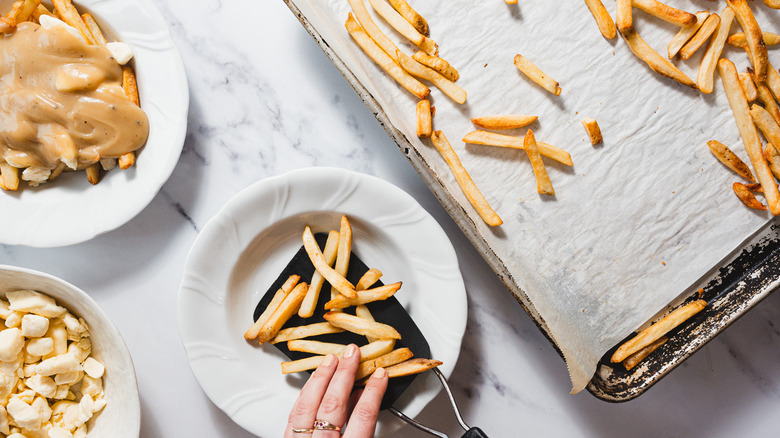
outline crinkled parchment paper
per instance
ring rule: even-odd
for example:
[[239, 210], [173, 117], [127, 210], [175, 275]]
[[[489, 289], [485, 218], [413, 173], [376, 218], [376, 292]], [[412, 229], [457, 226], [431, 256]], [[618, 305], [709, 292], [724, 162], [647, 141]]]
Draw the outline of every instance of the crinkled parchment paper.
[[[537, 311], [567, 361], [575, 393], [588, 385], [601, 355], [683, 293], [691, 294], [691, 285], [770, 219], [767, 214], [748, 210], [735, 198], [730, 185], [739, 178], [716, 161], [705, 144], [709, 139], [719, 139], [747, 159], [719, 79], [713, 94], [707, 96], [656, 74], [630, 53], [623, 39], [605, 40], [582, 1], [525, 0], [511, 7], [500, 0], [483, 1], [457, 0], [442, 2], [417, 0], [410, 3], [430, 21], [431, 37], [439, 43], [441, 55], [462, 73], [458, 84], [469, 92], [466, 105], [454, 105], [440, 92], [432, 87], [432, 100], [437, 109], [433, 125], [447, 135], [468, 171], [505, 223], [494, 231], [484, 225], [462, 194], [447, 167], [430, 144], [415, 138], [414, 97], [398, 86], [360, 51], [343, 27], [349, 8], [346, 0], [295, 1], [325, 41], [380, 104], [389, 118], [407, 137], [474, 222], [478, 230], [528, 297], [526, 305]], [[523, 151], [462, 144], [461, 138], [473, 129], [469, 117], [505, 113], [539, 115], [539, 121], [531, 126], [538, 140], [569, 150], [574, 160], [573, 170], [545, 158], [556, 197], [538, 195], [532, 168]], [[640, 35], [662, 54], [677, 29], [635, 9], [635, 23]], [[564, 93], [555, 98], [516, 71], [512, 57], [519, 52], [560, 83]], [[585, 117], [597, 118], [606, 143], [592, 147], [580, 122]], [[725, 3], [679, 1], [674, 5], [694, 12], [703, 7], [723, 8]], [[702, 54], [698, 53], [686, 63], [676, 63], [694, 79]], [[731, 47], [725, 53], [743, 72], [747, 60]], [[769, 21], [762, 4], [755, 3], [760, 24]], [[604, 2], [614, 17], [614, 1]], [[393, 40], [400, 44], [401, 36], [388, 30]], [[371, 11], [381, 28], [388, 27]], [[410, 54], [411, 45], [398, 44]], [[524, 129], [509, 133], [522, 137]]]

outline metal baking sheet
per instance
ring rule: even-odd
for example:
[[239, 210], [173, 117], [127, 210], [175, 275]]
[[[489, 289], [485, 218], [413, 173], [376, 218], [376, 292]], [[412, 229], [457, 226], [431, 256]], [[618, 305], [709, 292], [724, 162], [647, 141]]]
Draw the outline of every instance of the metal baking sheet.
[[[717, 269], [722, 266], [726, 269], [748, 269], [743, 265], [733, 265], [734, 260], [728, 258], [700, 281], [702, 285], [707, 284], [708, 296], [718, 298], [702, 317], [707, 321], [686, 343], [683, 329], [679, 339], [666, 345], [649, 359], [647, 363], [630, 373], [623, 372], [601, 363], [595, 377], [587, 387], [593, 394], [605, 400], [616, 401], [626, 400], [638, 395], [705, 343], [772, 290], [776, 282], [762, 265], [753, 263], [749, 267], [755, 272], [760, 272], [763, 279], [759, 285], [748, 286], [732, 286], [748, 292], [740, 294], [731, 294], [715, 287], [723, 283], [719, 278]], [[397, 144], [432, 191], [487, 262], [559, 352], [560, 348], [553, 340], [552, 332], [512, 274], [510, 269], [488, 242], [479, 226], [469, 214], [471, 206], [461, 204], [448, 188], [446, 182], [434, 171], [433, 166], [417, 149], [398, 126], [394, 125], [377, 98], [373, 96], [366, 85], [350, 70], [337, 53], [299, 9], [302, 0], [285, 0], [286, 3], [372, 112], [388, 134]], [[747, 242], [740, 247], [752, 254], [751, 245], [767, 245], [773, 238], [768, 234], [759, 242]], [[766, 227], [763, 233], [770, 233], [772, 227]], [[699, 286], [694, 284], [690, 291], [695, 291]], [[652, 368], [649, 363], [658, 364]]]

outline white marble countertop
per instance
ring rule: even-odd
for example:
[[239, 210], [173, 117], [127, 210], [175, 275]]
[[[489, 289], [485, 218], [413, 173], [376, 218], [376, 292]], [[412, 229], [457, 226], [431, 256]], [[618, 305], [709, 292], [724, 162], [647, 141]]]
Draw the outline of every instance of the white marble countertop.
[[[142, 437], [251, 437], [210, 402], [192, 375], [179, 337], [176, 316], [177, 293], [186, 254], [199, 230], [233, 195], [257, 180], [297, 168], [312, 166], [342, 167], [379, 176], [409, 192], [438, 220], [458, 251], [469, 296], [470, 312], [462, 352], [450, 381], [467, 421], [494, 437], [527, 436], [696, 436], [719, 437], [776, 435], [780, 422], [780, 294], [772, 295], [636, 401], [608, 405], [585, 392], [569, 396], [570, 384], [565, 364], [473, 248], [343, 78], [281, 1], [205, 1], [179, 2], [161, 0], [157, 4], [169, 24], [186, 66], [191, 94], [188, 135], [178, 167], [156, 198], [140, 215], [121, 228], [80, 245], [50, 250], [0, 246], [0, 262], [40, 270], [63, 278], [90, 293], [114, 321], [124, 337], [135, 362], [142, 405]], [[457, 437], [461, 436], [446, 399], [440, 396], [421, 414], [420, 420]], [[406, 428], [395, 436], [426, 436]]]

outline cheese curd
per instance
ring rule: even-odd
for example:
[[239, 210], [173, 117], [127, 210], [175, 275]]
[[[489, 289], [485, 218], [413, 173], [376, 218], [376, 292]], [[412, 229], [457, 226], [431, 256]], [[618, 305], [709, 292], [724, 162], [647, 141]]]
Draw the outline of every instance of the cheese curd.
[[20, 290], [5, 292], [6, 300], [0, 299], [0, 316], [6, 328], [0, 329], [0, 436], [19, 438], [39, 438], [86, 437], [89, 421], [106, 406], [102, 378], [106, 370], [103, 364], [91, 356], [92, 346], [87, 322], [71, 314], [51, 297], [36, 291]]

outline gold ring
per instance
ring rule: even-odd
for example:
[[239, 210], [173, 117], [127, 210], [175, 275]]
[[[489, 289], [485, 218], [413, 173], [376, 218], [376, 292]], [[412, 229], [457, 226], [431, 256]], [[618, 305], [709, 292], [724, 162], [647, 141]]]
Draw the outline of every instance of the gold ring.
[[316, 419], [313, 425], [314, 429], [319, 430], [330, 430], [339, 432], [341, 431], [341, 427], [335, 425], [327, 421], [319, 419]]
[[314, 430], [313, 428], [305, 429], [300, 429], [292, 427], [291, 429], [293, 433], [311, 434], [315, 431]]

